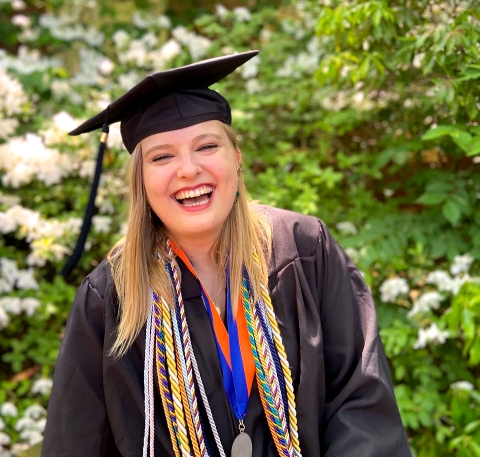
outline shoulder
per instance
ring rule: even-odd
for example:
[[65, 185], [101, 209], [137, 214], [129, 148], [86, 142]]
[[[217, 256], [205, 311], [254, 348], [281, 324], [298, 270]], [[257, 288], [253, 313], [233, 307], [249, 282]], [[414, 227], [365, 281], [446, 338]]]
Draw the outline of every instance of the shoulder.
[[320, 243], [325, 239], [326, 228], [322, 221], [315, 217], [301, 214], [295, 212], [263, 205], [257, 205], [256, 209], [266, 215], [272, 227], [272, 260], [274, 264], [272, 268], [276, 270], [297, 259], [303, 259], [315, 257]]
[[107, 295], [113, 291], [113, 281], [112, 277], [110, 264], [107, 259], [104, 259], [91, 273], [87, 275], [82, 285], [85, 285], [94, 289], [97, 294], [103, 299]]
[[108, 322], [116, 323], [118, 305], [109, 264], [107, 260], [103, 260], [91, 273], [87, 275], [79, 287], [70, 313], [67, 327], [77, 328], [78, 327], [93, 329], [95, 334], [102, 335]]

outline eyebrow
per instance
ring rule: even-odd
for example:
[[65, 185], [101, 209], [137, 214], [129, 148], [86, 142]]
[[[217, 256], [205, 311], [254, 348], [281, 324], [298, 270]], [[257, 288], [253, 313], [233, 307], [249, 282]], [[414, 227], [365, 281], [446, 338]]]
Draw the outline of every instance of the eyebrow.
[[[210, 137], [214, 137], [221, 140], [222, 138], [221, 136], [213, 133], [204, 133], [193, 138], [192, 140], [192, 144], [205, 138]], [[165, 149], [169, 149], [173, 147], [173, 145], [169, 144], [163, 144], [159, 145], [155, 145], [146, 151], [144, 156], [146, 156], [152, 152], [153, 151], [158, 149], [162, 150]]]

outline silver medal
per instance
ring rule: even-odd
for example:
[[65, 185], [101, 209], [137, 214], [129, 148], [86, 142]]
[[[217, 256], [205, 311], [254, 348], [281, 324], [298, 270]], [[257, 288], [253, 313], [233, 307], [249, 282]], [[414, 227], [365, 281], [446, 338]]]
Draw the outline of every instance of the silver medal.
[[241, 432], [235, 439], [232, 448], [231, 453], [231, 457], [252, 457], [252, 443], [251, 439], [247, 433]]

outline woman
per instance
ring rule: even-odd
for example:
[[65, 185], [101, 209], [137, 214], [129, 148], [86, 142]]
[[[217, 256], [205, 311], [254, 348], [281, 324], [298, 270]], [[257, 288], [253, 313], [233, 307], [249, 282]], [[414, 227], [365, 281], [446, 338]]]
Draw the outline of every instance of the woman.
[[130, 208], [127, 235], [81, 285], [72, 310], [56, 369], [42, 456], [139, 456], [143, 449], [143, 456], [356, 456], [360, 457], [411, 456], [390, 384], [387, 364], [377, 332], [374, 305], [359, 272], [317, 219], [277, 209], [254, 205], [248, 201], [242, 178], [241, 153], [232, 129], [229, 102], [208, 87], [257, 54], [253, 51], [206, 61], [150, 76], [72, 134], [82, 133], [120, 120], [123, 140], [132, 157]]

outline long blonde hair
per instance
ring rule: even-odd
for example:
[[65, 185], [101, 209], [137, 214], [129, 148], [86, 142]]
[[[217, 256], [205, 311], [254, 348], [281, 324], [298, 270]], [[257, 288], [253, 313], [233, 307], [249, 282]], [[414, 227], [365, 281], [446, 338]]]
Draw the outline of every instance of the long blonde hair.
[[[119, 301], [119, 320], [115, 342], [110, 353], [118, 358], [125, 354], [145, 324], [149, 313], [150, 286], [172, 306], [175, 302], [172, 283], [164, 265], [164, 260], [168, 259], [166, 248], [166, 233], [162, 223], [151, 210], [147, 201], [143, 180], [141, 149], [138, 145], [131, 157], [130, 174], [130, 200], [127, 233], [111, 250], [108, 256]], [[211, 251], [212, 259], [218, 267], [219, 281], [223, 278], [228, 258], [230, 263], [231, 299], [235, 308], [241, 289], [243, 265], [247, 270], [253, 287], [255, 299], [261, 295], [261, 287], [268, 287], [267, 260], [270, 254], [271, 240], [271, 228], [268, 218], [248, 199], [242, 173], [238, 181], [239, 197], [228, 216]], [[238, 142], [234, 131], [227, 125], [222, 123], [227, 135], [235, 150], [238, 150]], [[252, 253], [253, 248], [258, 253], [259, 265], [255, 263]]]

